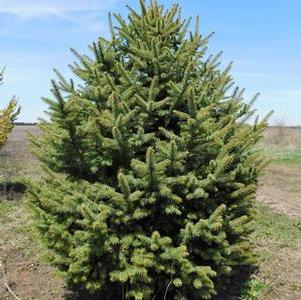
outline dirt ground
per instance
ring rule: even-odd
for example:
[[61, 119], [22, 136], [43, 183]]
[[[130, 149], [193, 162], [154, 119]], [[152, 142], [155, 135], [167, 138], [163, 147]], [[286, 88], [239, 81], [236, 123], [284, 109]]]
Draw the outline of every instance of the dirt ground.
[[[0, 260], [2, 268], [0, 264], [0, 300], [9, 300], [16, 299], [7, 290], [3, 283], [4, 281], [21, 300], [58, 300], [67, 299], [66, 292], [63, 281], [54, 275], [56, 271], [42, 262], [40, 248], [33, 243], [29, 219], [26, 213], [21, 200], [12, 204], [8, 203], [8, 207], [13, 207], [7, 211], [5, 224], [0, 223]], [[281, 165], [271, 165], [262, 179], [257, 194], [257, 199], [277, 211], [297, 220], [301, 220], [301, 166], [289, 166]], [[269, 281], [269, 292], [259, 299], [266, 300], [296, 300], [301, 299], [301, 243], [295, 247], [283, 249], [277, 253], [273, 253], [274, 260], [263, 261], [260, 266], [260, 272], [263, 279]], [[37, 164], [28, 151], [26, 130], [37, 135], [38, 131], [35, 127], [16, 127], [7, 144], [1, 151], [0, 158], [6, 157], [3, 170], [10, 176], [11, 165], [6, 163], [12, 161], [17, 173], [23, 175], [30, 173], [33, 177], [37, 169], [33, 166]], [[68, 299], [75, 299], [75, 295]], [[29, 171], [23, 172], [28, 167]], [[9, 223], [9, 227], [4, 225]]]
[[267, 261], [261, 265], [261, 273], [266, 277], [270, 283], [270, 292], [261, 299], [266, 300], [297, 300], [301, 299], [301, 243], [298, 246], [292, 249], [285, 249], [279, 252], [276, 256], [277, 259], [273, 262]]
[[[269, 206], [274, 210], [287, 215], [292, 218], [301, 220], [301, 165], [292, 166], [278, 165], [271, 165], [268, 169], [260, 184], [257, 194], [257, 200]], [[301, 242], [297, 246], [292, 249], [283, 249], [278, 253], [274, 253], [275, 260], [262, 263], [260, 268], [264, 277], [268, 277], [271, 284], [271, 292], [262, 299], [267, 300], [297, 300], [301, 299]]]
[[268, 205], [274, 209], [278, 211], [286, 214], [293, 217], [301, 218], [301, 165], [294, 166], [278, 165], [271, 165], [266, 172], [265, 176], [260, 184], [260, 187], [257, 193], [257, 200], [258, 200]]
[[[4, 210], [4, 224], [0, 223], [0, 300], [7, 300], [16, 299], [7, 290], [4, 283], [8, 284], [14, 293], [18, 296], [20, 300], [40, 300], [65, 299], [65, 293], [64, 282], [54, 274], [56, 270], [46, 264], [41, 257], [38, 245], [35, 245], [31, 238], [32, 234], [31, 232], [29, 219], [22, 201], [15, 201], [23, 197], [18, 197], [13, 183], [12, 188], [13, 192], [9, 193], [9, 200], [7, 205], [10, 209], [6, 212]], [[28, 176], [35, 177], [39, 171], [37, 160], [33, 156], [30, 151], [28, 140], [28, 133], [37, 135], [39, 131], [37, 127], [31, 126], [20, 126], [15, 127], [7, 143], [0, 151], [0, 165], [1, 176], [8, 181], [15, 181], [15, 176]], [[3, 195], [0, 194], [0, 202]], [[9, 226], [4, 225], [9, 224]]]
[[[0, 259], [2, 262], [2, 268], [0, 265], [0, 278], [3, 282], [0, 286], [0, 300], [10, 300], [15, 298], [7, 290], [4, 284], [5, 282], [21, 300], [40, 300], [63, 299], [64, 291], [64, 282], [54, 275], [55, 270], [51, 267], [41, 262], [41, 258], [39, 255], [38, 247], [32, 247], [33, 243], [30, 239], [27, 238], [28, 230], [27, 224], [24, 224], [24, 231], [19, 229], [20, 225], [16, 221], [16, 226], [14, 229], [14, 223], [10, 221], [11, 227], [0, 231], [2, 235], [4, 233], [7, 238], [0, 243]], [[24, 210], [22, 209], [13, 215], [17, 218], [20, 217], [24, 218]]]

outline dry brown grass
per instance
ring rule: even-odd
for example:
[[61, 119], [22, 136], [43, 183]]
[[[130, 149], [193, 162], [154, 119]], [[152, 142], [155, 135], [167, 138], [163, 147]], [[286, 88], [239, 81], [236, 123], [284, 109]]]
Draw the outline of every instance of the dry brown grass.
[[296, 165], [301, 163], [301, 127], [292, 127], [274, 126], [267, 129], [264, 135], [264, 140], [259, 143], [259, 147], [263, 148], [267, 156], [271, 158], [275, 163], [280, 163], [285, 164]]
[[279, 125], [277, 126], [269, 127], [266, 131], [264, 137], [263, 145], [267, 147], [272, 147], [291, 150], [294, 149], [301, 149], [301, 128], [299, 127], [287, 127]]

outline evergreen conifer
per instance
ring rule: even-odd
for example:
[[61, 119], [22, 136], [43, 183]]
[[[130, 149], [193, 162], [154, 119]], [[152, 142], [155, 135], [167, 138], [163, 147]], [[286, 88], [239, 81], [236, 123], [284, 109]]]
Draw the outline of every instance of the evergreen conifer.
[[90, 46], [93, 58], [72, 50], [78, 60], [70, 67], [82, 82], [81, 86], [68, 81], [57, 71], [58, 80], [53, 82], [53, 99], [43, 99], [49, 106], [49, 120], [41, 123], [42, 136], [33, 140], [36, 153], [46, 171], [42, 179], [31, 184], [28, 199], [41, 240], [49, 251], [49, 260], [56, 266], [69, 283], [100, 294], [105, 299], [210, 299], [223, 284], [225, 279], [235, 272], [238, 266], [252, 263], [254, 259], [249, 235], [252, 231], [253, 215], [253, 201], [258, 175], [265, 164], [265, 159], [253, 145], [261, 138], [267, 119], [249, 124], [248, 120], [255, 114], [251, 103], [246, 104], [243, 99], [243, 90], [232, 88], [233, 82], [229, 73], [231, 65], [220, 70], [219, 55], [206, 57], [207, 37], [200, 36], [198, 18], [194, 32], [189, 32], [189, 20], [182, 20], [178, 4], [166, 10], [154, 0], [148, 5], [140, 0], [141, 12], [131, 10], [127, 21], [116, 13], [117, 26], [111, 25], [111, 40], [100, 38]]
[[[0, 147], [4, 145], [7, 139], [9, 134], [13, 128], [13, 123], [16, 118], [20, 112], [20, 108], [17, 107], [17, 103], [15, 99], [16, 98], [13, 98], [4, 109], [0, 109]], [[0, 84], [2, 83], [4, 70], [2, 70], [4, 69], [0, 70]]]

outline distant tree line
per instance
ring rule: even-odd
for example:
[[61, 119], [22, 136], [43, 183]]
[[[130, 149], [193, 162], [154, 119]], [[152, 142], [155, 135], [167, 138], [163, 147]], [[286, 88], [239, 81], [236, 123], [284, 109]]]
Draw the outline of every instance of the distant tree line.
[[17, 126], [36, 126], [37, 124], [37, 122], [14, 122], [14, 125]]

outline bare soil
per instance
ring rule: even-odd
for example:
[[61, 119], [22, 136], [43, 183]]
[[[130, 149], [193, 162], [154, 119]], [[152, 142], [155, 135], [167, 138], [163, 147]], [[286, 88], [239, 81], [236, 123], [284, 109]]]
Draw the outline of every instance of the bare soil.
[[[257, 200], [269, 206], [274, 210], [287, 215], [290, 217], [301, 220], [301, 165], [290, 166], [280, 165], [271, 165], [268, 169], [260, 184], [257, 194]], [[298, 246], [292, 249], [284, 249], [277, 253], [272, 253], [275, 259], [264, 262], [260, 265], [261, 274], [264, 274], [263, 278], [270, 284], [270, 292], [262, 298], [265, 300], [296, 300], [301, 299], [301, 242]]]
[[29, 160], [34, 160], [34, 158], [30, 151], [29, 142], [29, 135], [39, 135], [39, 128], [36, 126], [16, 126], [9, 137], [8, 141], [1, 150], [0, 155], [1, 158], [11, 159], [24, 161]]
[[269, 261], [262, 263], [260, 269], [262, 274], [264, 274], [263, 278], [267, 280], [270, 285], [270, 289], [268, 294], [264, 295], [263, 300], [297, 300], [301, 299], [301, 244], [293, 249], [284, 249], [277, 254], [274, 261]]
[[[22, 300], [42, 300], [65, 299], [65, 293], [64, 282], [55, 275], [55, 269], [47, 265], [42, 258], [40, 248], [33, 241], [29, 218], [21, 200], [24, 190], [19, 182], [15, 182], [15, 177], [22, 176], [28, 176], [35, 177], [39, 171], [38, 163], [29, 150], [28, 133], [36, 135], [40, 132], [36, 126], [20, 126], [15, 127], [7, 143], [0, 151], [0, 175], [4, 181], [0, 186], [0, 202], [5, 201], [8, 205], [13, 207], [5, 215], [5, 221], [0, 224], [0, 300], [8, 300], [15, 299], [9, 291], [5, 287], [4, 283], [8, 284], [14, 293]], [[5, 194], [3, 191], [4, 187], [6, 190]]]
[[257, 200], [261, 201], [277, 211], [287, 214], [289, 216], [294, 217], [301, 218], [301, 165], [292, 166], [278, 165], [271, 165], [267, 171], [260, 184], [257, 194]]

